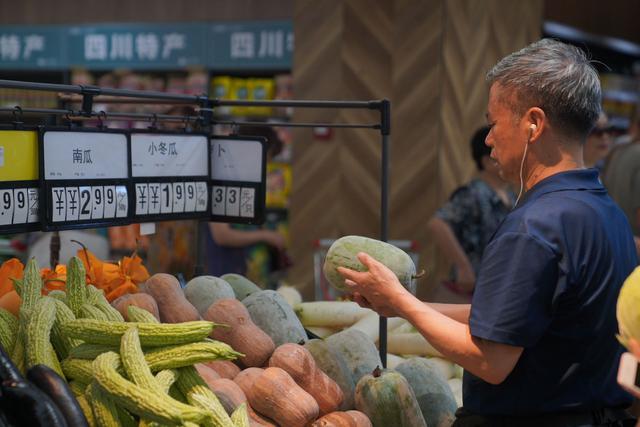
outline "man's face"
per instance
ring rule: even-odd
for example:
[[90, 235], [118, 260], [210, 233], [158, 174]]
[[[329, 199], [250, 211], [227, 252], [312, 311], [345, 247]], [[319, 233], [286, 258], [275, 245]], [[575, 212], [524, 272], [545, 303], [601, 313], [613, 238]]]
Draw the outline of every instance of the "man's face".
[[495, 82], [491, 87], [489, 95], [487, 118], [488, 124], [491, 128], [485, 142], [492, 149], [490, 157], [498, 163], [500, 176], [505, 180], [512, 183], [519, 184], [520, 176], [520, 168], [527, 138], [526, 132], [523, 133], [521, 119], [509, 108], [510, 103], [511, 91], [504, 89]]

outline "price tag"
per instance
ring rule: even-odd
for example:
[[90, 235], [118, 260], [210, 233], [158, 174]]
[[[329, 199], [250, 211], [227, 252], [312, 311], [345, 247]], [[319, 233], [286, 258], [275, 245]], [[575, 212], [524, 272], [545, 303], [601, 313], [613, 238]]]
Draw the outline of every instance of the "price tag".
[[41, 134], [42, 158], [44, 174], [41, 178], [45, 199], [43, 226], [45, 230], [89, 227], [125, 224], [129, 222], [129, 147], [127, 135], [121, 132], [84, 130], [80, 131], [56, 130], [45, 129]]
[[38, 148], [38, 131], [12, 130], [0, 130], [0, 234], [34, 231], [41, 229], [38, 213], [38, 195], [40, 186], [39, 177]]
[[264, 139], [253, 137], [216, 137], [211, 139], [211, 215], [210, 220], [222, 222], [239, 223], [260, 223], [264, 220], [266, 185], [266, 143]]
[[132, 174], [136, 189], [135, 196], [135, 216], [141, 221], [151, 221], [169, 219], [207, 218], [209, 166], [209, 143], [207, 135], [195, 134], [185, 134], [134, 132], [131, 137]]

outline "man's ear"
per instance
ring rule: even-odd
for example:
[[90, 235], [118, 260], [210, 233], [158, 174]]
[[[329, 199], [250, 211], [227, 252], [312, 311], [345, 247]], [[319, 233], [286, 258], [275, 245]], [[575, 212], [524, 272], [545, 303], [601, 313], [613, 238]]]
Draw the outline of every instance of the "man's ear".
[[537, 107], [533, 107], [526, 111], [524, 118], [525, 120], [525, 126], [527, 127], [528, 137], [528, 142], [533, 143], [537, 142], [544, 131], [547, 125], [547, 120], [545, 112], [541, 108]]

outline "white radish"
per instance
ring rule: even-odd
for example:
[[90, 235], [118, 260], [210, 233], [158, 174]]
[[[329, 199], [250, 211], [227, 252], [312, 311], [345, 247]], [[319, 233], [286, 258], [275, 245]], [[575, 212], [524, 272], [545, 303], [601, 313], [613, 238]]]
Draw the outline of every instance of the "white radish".
[[305, 328], [310, 332], [319, 337], [323, 339], [338, 332], [338, 330], [336, 329], [326, 327], [316, 326], [309, 326]]
[[387, 369], [394, 369], [400, 364], [406, 361], [406, 359], [402, 357], [389, 353], [387, 353]]
[[[378, 342], [379, 338], [379, 315], [375, 312], [370, 312], [363, 317], [350, 327], [347, 329], [356, 329], [361, 331], [368, 335], [374, 342]], [[393, 329], [406, 320], [398, 317], [392, 317], [387, 319], [387, 331]]]
[[387, 342], [387, 347], [388, 351], [397, 354], [407, 355], [430, 356], [442, 357], [442, 354], [435, 349], [420, 333], [399, 333], [397, 334], [389, 334]]
[[298, 304], [302, 303], [302, 297], [299, 291], [295, 287], [286, 285], [282, 285], [275, 290], [285, 299], [289, 305], [293, 307]]
[[348, 301], [318, 301], [316, 302], [303, 302], [294, 306], [294, 311], [304, 326], [317, 326], [330, 327], [334, 328], [351, 326], [367, 314], [372, 312], [372, 310], [360, 307], [357, 303]]
[[447, 381], [452, 391], [456, 401], [458, 407], [462, 407], [463, 403], [462, 394], [462, 380], [458, 378], [453, 378]]

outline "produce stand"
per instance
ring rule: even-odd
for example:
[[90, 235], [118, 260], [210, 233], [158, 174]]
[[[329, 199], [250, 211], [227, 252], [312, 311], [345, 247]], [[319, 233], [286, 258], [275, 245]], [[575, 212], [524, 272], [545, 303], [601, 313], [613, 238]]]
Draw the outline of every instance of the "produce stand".
[[[364, 101], [319, 101], [285, 100], [261, 101], [221, 100], [207, 97], [107, 88], [85, 85], [67, 85], [0, 80], [0, 88], [52, 92], [81, 95], [82, 99], [80, 110], [14, 107], [0, 110], [13, 113], [14, 122], [1, 130], [20, 132], [17, 139], [11, 142], [21, 154], [28, 144], [32, 161], [37, 162], [36, 173], [26, 176], [0, 177], [0, 192], [5, 204], [0, 216], [0, 234], [45, 230], [52, 231], [185, 218], [238, 223], [261, 223], [264, 215], [264, 185], [265, 157], [264, 143], [254, 138], [239, 138], [235, 144], [228, 137], [217, 141], [211, 130], [215, 124], [288, 127], [295, 128], [357, 128], [379, 130], [381, 140], [381, 207], [380, 240], [388, 241], [388, 168], [390, 125], [390, 104], [388, 100]], [[273, 123], [217, 119], [213, 113], [220, 107], [253, 107], [374, 110], [380, 112], [377, 123]], [[143, 162], [160, 142], [153, 137], [174, 136], [178, 145], [192, 153], [205, 149], [210, 159], [216, 149], [220, 159], [194, 166], [187, 178], [172, 171], [154, 171], [154, 166]], [[182, 116], [136, 113], [107, 113], [93, 110], [102, 95], [140, 102], [196, 105], [199, 116]], [[149, 131], [144, 133], [144, 142], [130, 141], [136, 133], [104, 129], [101, 122], [105, 120], [136, 119], [150, 121]], [[22, 125], [22, 115], [32, 113], [48, 115], [65, 124], [55, 127], [30, 127]], [[173, 134], [157, 130], [155, 125], [160, 121], [175, 121], [194, 124], [201, 132]], [[382, 363], [386, 366], [387, 318], [380, 317], [379, 325], [380, 339], [379, 350]], [[78, 145], [71, 160], [55, 155], [55, 148], [74, 138]], [[167, 210], [151, 211], [151, 202], [146, 199], [155, 189], [165, 196]], [[236, 158], [247, 152], [252, 160], [227, 163], [222, 154], [233, 150]], [[87, 145], [86, 131], [100, 136], [110, 146]], [[96, 128], [75, 127], [73, 123], [97, 119]], [[225, 165], [238, 171], [236, 179], [219, 172]], [[99, 169], [84, 176], [83, 162]], [[226, 195], [223, 205], [218, 204], [214, 192]], [[238, 195], [245, 197], [242, 211], [235, 200]], [[256, 169], [262, 167], [262, 176], [247, 178]], [[108, 167], [109, 161], [123, 170], [117, 172]], [[150, 147], [146, 155], [140, 148], [143, 143]], [[95, 213], [84, 209], [91, 201]], [[105, 158], [95, 158], [95, 152], [100, 152]], [[206, 195], [199, 195], [206, 184]], [[187, 208], [188, 201], [193, 201], [193, 207]], [[208, 141], [205, 148], [201, 141]], [[136, 169], [144, 170], [136, 175]], [[194, 195], [186, 199], [187, 193]]]

